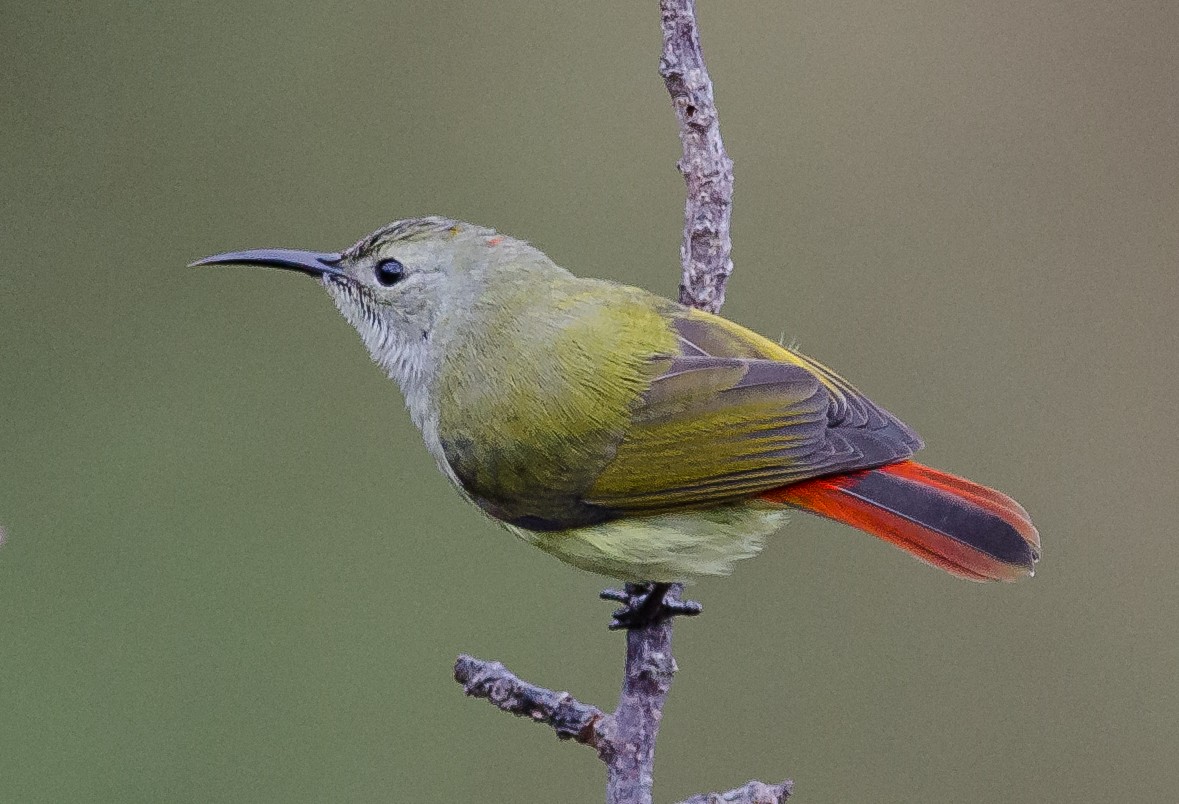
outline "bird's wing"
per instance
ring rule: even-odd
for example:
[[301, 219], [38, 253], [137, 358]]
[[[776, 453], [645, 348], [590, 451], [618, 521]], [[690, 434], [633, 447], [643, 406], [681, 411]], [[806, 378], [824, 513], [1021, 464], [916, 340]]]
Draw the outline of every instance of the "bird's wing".
[[824, 366], [722, 318], [695, 311], [682, 311], [672, 320], [679, 342], [678, 354], [654, 358], [657, 375], [632, 412], [630, 424], [614, 455], [583, 496], [586, 503], [619, 513], [638, 514], [717, 504], [809, 478], [883, 465], [909, 457], [922, 443], [915, 433]]

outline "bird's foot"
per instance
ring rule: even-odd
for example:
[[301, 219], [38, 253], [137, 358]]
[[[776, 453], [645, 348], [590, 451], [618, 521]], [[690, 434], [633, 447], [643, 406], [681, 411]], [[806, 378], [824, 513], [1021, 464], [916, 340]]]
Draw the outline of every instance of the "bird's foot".
[[600, 594], [601, 599], [619, 602], [625, 604], [613, 613], [613, 618], [608, 626], [610, 630], [632, 630], [661, 622], [675, 616], [697, 616], [703, 611], [699, 602], [680, 600], [676, 598], [666, 599], [672, 584], [662, 583], [646, 583], [644, 584], [627, 584], [625, 589], [605, 589]]

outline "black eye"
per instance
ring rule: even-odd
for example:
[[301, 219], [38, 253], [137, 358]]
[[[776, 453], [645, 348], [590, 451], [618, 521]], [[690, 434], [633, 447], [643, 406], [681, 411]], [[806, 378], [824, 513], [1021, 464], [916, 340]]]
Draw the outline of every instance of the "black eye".
[[382, 286], [389, 287], [395, 284], [404, 277], [404, 266], [396, 259], [388, 258], [377, 263], [374, 269], [374, 275], [377, 282]]

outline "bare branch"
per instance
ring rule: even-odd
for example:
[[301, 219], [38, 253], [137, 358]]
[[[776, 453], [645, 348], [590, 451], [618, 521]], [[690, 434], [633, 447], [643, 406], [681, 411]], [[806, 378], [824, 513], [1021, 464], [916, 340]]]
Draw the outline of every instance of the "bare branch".
[[609, 734], [612, 718], [595, 707], [579, 702], [567, 692], [556, 692], [531, 684], [520, 679], [499, 662], [487, 661], [463, 654], [457, 658], [454, 669], [454, 679], [462, 685], [466, 695], [485, 699], [503, 711], [549, 725], [554, 728], [559, 739], [570, 739], [593, 747], [602, 755], [610, 746]]
[[792, 792], [793, 783], [788, 780], [778, 785], [769, 785], [759, 782], [753, 781], [740, 788], [721, 793], [713, 793], [694, 796], [679, 803], [682, 804], [784, 804]]
[[687, 186], [684, 235], [681, 247], [682, 279], [680, 289], [681, 303], [716, 313], [724, 302], [725, 285], [732, 271], [730, 225], [733, 185], [732, 162], [726, 152], [721, 138], [712, 85], [701, 50], [695, 15], [695, 0], [660, 0], [663, 37], [660, 70], [679, 121], [683, 155], [678, 165]]
[[[663, 706], [677, 668], [671, 650], [673, 619], [669, 617], [628, 631], [623, 686], [618, 707], [614, 713], [615, 725], [613, 756], [608, 763], [607, 804], [649, 804], [652, 799], [654, 755]], [[682, 586], [674, 583], [662, 598], [673, 605], [679, 598]], [[627, 590], [634, 600], [644, 590], [629, 584]]]

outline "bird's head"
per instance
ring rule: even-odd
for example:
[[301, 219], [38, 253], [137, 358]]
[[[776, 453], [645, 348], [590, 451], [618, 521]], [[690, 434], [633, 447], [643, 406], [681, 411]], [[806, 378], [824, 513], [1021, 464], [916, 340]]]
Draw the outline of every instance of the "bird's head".
[[518, 283], [529, 267], [552, 266], [544, 255], [528, 244], [482, 227], [437, 216], [399, 220], [373, 232], [342, 252], [320, 252], [286, 249], [257, 249], [219, 254], [196, 261], [193, 266], [229, 264], [259, 265], [305, 273], [316, 277], [329, 292], [343, 316], [355, 327], [374, 359], [407, 391], [432, 366], [438, 344], [448, 330], [464, 326], [469, 310], [495, 288]]

